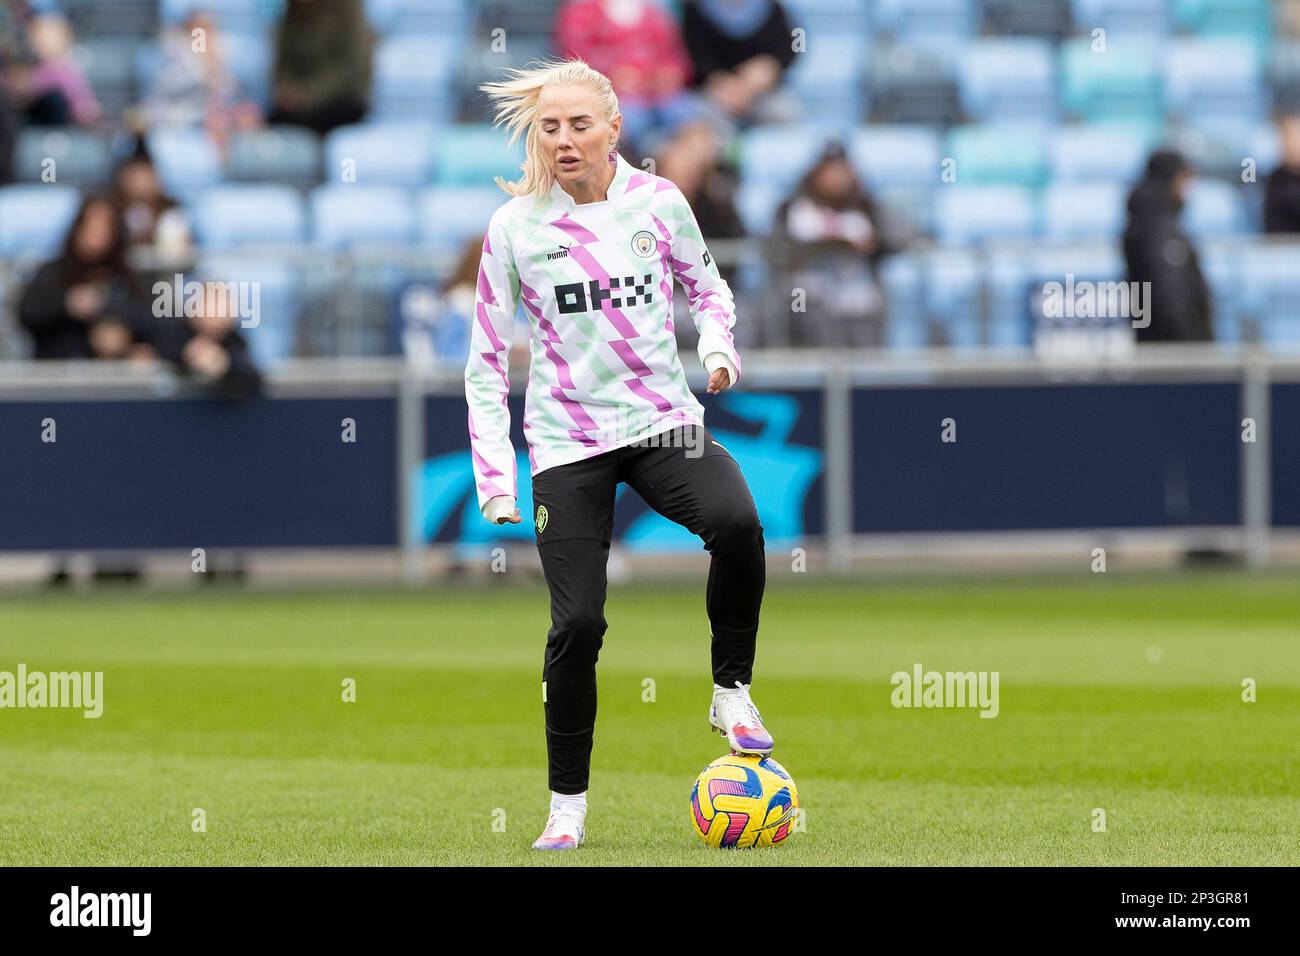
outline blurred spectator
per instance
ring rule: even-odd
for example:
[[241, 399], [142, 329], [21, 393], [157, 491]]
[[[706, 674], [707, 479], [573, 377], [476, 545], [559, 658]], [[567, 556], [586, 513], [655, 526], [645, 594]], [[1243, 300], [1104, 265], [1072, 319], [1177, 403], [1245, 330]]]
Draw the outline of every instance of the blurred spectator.
[[[410, 364], [425, 368], [463, 368], [468, 360], [470, 333], [484, 236], [480, 235], [466, 241], [454, 268], [437, 293], [424, 283], [414, 284], [405, 291], [400, 301], [401, 342], [403, 353]], [[527, 368], [530, 360], [526, 334], [517, 335], [511, 347], [509, 363], [512, 368]]]
[[148, 250], [158, 259], [168, 263], [183, 261], [191, 254], [191, 235], [189, 219], [180, 203], [164, 191], [154, 164], [142, 140], [137, 140], [135, 152], [117, 168], [114, 178], [114, 198], [121, 209], [127, 231], [128, 245], [131, 249], [143, 248]]
[[1178, 221], [1195, 174], [1189, 162], [1177, 151], [1160, 149], [1150, 156], [1144, 173], [1131, 192], [1127, 202], [1128, 220], [1122, 241], [1129, 282], [1149, 283], [1149, 294], [1143, 294], [1149, 324], [1136, 330], [1137, 341], [1204, 341], [1213, 339], [1210, 293], [1191, 240]]
[[18, 125], [18, 115], [11, 102], [3, 83], [3, 62], [0, 62], [0, 187], [13, 181], [13, 155]]
[[884, 216], [878, 204], [858, 178], [841, 144], [831, 141], [791, 195], [776, 211], [775, 235], [780, 242], [778, 260], [783, 263], [789, 287], [805, 290], [805, 312], [796, 314], [791, 331], [792, 345], [827, 347], [881, 347], [884, 342], [885, 301], [875, 267], [881, 258], [897, 250], [897, 243], [887, 231]]
[[19, 302], [19, 321], [33, 335], [35, 359], [105, 358], [150, 359], [156, 354], [151, 344], [154, 325], [149, 301], [126, 263], [127, 242], [126, 231], [118, 206], [107, 196], [90, 196], [84, 200], [69, 230], [61, 256], [40, 267], [24, 289]]
[[659, 136], [669, 135], [683, 122], [700, 114], [702, 106], [697, 97], [686, 89], [692, 69], [678, 26], [668, 12], [650, 0], [572, 0], [562, 8], [557, 18], [553, 45], [558, 55], [578, 57], [610, 78], [618, 98], [624, 136], [645, 153]]
[[791, 98], [777, 95], [776, 89], [785, 71], [794, 59], [790, 25], [782, 5], [774, 0], [687, 0], [683, 10], [683, 34], [693, 64], [694, 84], [731, 120], [742, 124], [794, 120], [797, 116], [797, 107]]
[[159, 326], [156, 337], [161, 356], [198, 381], [212, 386], [225, 397], [244, 399], [254, 397], [261, 392], [262, 378], [252, 360], [247, 343], [239, 331], [236, 296], [231, 294], [230, 284], [219, 281], [206, 281], [193, 309], [185, 308], [186, 317], [167, 321]]
[[28, 56], [23, 29], [20, 25], [18, 4], [9, 0], [0, 0], [0, 185], [5, 185], [13, 180], [13, 153], [19, 121], [18, 111], [10, 90], [12, 73], [16, 84], [18, 72], [14, 66]]
[[1278, 123], [1281, 147], [1281, 160], [1278, 166], [1268, 177], [1264, 203], [1264, 230], [1270, 233], [1300, 233], [1300, 115], [1291, 114], [1280, 117]]
[[145, 104], [145, 124], [168, 126], [203, 126], [220, 146], [224, 145], [233, 130], [257, 126], [261, 122], [260, 109], [239, 83], [225, 62], [222, 38], [214, 21], [206, 11], [193, 11], [180, 27], [168, 31], [161, 40], [161, 59]]
[[10, 68], [10, 82], [20, 110], [31, 125], [59, 126], [64, 125], [92, 125], [102, 117], [102, 110], [81, 69], [71, 57], [72, 33], [66, 18], [56, 14], [44, 14], [33, 18], [27, 26], [27, 38], [31, 59], [21, 60]]
[[365, 116], [369, 102], [373, 39], [361, 0], [289, 0], [278, 32], [274, 73], [273, 111], [268, 122], [309, 127], [322, 135], [339, 126], [357, 122]]

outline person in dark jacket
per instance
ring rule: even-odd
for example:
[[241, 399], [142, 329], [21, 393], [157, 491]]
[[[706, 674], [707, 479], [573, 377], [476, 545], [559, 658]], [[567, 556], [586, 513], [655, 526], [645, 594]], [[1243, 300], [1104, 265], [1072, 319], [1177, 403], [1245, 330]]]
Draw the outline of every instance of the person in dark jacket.
[[261, 392], [262, 378], [254, 364], [247, 342], [240, 333], [233, 309], [234, 303], [225, 283], [217, 281], [203, 282], [202, 292], [197, 298], [192, 314], [160, 324], [156, 339], [160, 356], [175, 365], [180, 372], [201, 383], [211, 386], [219, 396], [237, 399], [252, 398]]
[[1176, 151], [1161, 149], [1150, 155], [1144, 174], [1132, 190], [1127, 201], [1128, 220], [1122, 241], [1129, 283], [1145, 283], [1143, 297], [1148, 323], [1135, 329], [1138, 342], [1213, 340], [1211, 295], [1191, 239], [1178, 221], [1194, 174], [1189, 162]]
[[766, 121], [792, 118], [780, 114], [769, 95], [776, 89], [795, 56], [789, 20], [778, 0], [688, 0], [682, 11], [683, 35], [694, 71], [693, 86], [736, 122]]
[[361, 0], [289, 0], [277, 35], [274, 74], [273, 110], [268, 122], [305, 126], [323, 135], [338, 126], [359, 122], [369, 110], [373, 38]]
[[1281, 149], [1281, 163], [1267, 178], [1264, 205], [1264, 230], [1269, 233], [1300, 233], [1300, 114], [1280, 117], [1278, 126]]
[[84, 200], [70, 228], [60, 257], [41, 266], [22, 291], [18, 310], [20, 322], [32, 336], [36, 359], [148, 359], [153, 358], [153, 318], [148, 298], [127, 265], [128, 236], [119, 206], [107, 195], [91, 195]]

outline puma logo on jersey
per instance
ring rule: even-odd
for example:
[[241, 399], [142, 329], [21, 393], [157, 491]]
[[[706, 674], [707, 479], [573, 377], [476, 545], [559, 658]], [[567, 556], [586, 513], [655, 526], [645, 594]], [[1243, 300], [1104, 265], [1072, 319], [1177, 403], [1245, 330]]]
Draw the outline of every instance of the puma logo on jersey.
[[569, 255], [570, 247], [566, 245], [561, 245], [557, 251], [549, 253], [545, 256], [549, 260], [553, 260], [570, 256]]
[[653, 274], [646, 274], [639, 283], [635, 276], [611, 277], [607, 280], [593, 279], [586, 282], [559, 284], [553, 288], [559, 313], [568, 314], [592, 311], [601, 311], [605, 302], [615, 308], [624, 308], [640, 304], [650, 304], [653, 300]]

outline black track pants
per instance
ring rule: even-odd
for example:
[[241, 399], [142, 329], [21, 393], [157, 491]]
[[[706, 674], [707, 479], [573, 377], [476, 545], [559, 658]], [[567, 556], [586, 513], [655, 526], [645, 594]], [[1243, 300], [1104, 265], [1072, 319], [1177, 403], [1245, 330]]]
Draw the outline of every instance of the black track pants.
[[712, 556], [706, 588], [706, 609], [712, 635], [713, 680], [724, 687], [750, 683], [765, 576], [763, 532], [748, 484], [732, 456], [701, 426], [684, 425], [641, 444], [626, 446], [577, 462], [550, 468], [533, 477], [534, 519], [538, 549], [551, 598], [551, 619], [542, 671], [550, 788], [557, 793], [580, 793], [587, 789], [597, 701], [596, 664], [605, 632], [606, 566], [612, 533], [616, 486], [624, 481], [656, 511], [699, 536]]

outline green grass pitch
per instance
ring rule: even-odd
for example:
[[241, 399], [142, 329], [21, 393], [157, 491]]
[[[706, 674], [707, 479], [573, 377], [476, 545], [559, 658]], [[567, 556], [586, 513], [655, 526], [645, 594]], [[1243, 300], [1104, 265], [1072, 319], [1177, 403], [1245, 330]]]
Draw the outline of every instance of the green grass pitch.
[[[576, 853], [542, 854], [528, 849], [544, 821], [547, 800], [540, 675], [549, 606], [542, 582], [402, 590], [178, 591], [0, 597], [0, 670], [103, 670], [106, 708], [98, 721], [67, 710], [0, 710], [0, 865], [463, 864], [511, 865], [1124, 864], [1294, 865], [1300, 862], [1300, 592], [1293, 575], [1213, 573], [1173, 576], [1112, 573], [1094, 575], [838, 582], [803, 575], [769, 576], [753, 692], [799, 790], [806, 827], [782, 847], [760, 851], [710, 851], [689, 830], [688, 795], [694, 776], [724, 749], [705, 724], [711, 684], [702, 586], [610, 586], [586, 846]], [[984, 720], [973, 710], [895, 709], [889, 675], [919, 662], [927, 669], [1000, 672], [1000, 715]], [[1258, 701], [1243, 703], [1241, 681], [1257, 680]], [[357, 702], [341, 701], [344, 678], [356, 679]], [[206, 813], [206, 833], [190, 827], [195, 807]], [[1106, 832], [1093, 832], [1094, 808], [1106, 812]], [[645, 679], [654, 680], [654, 702], [642, 700]]]

